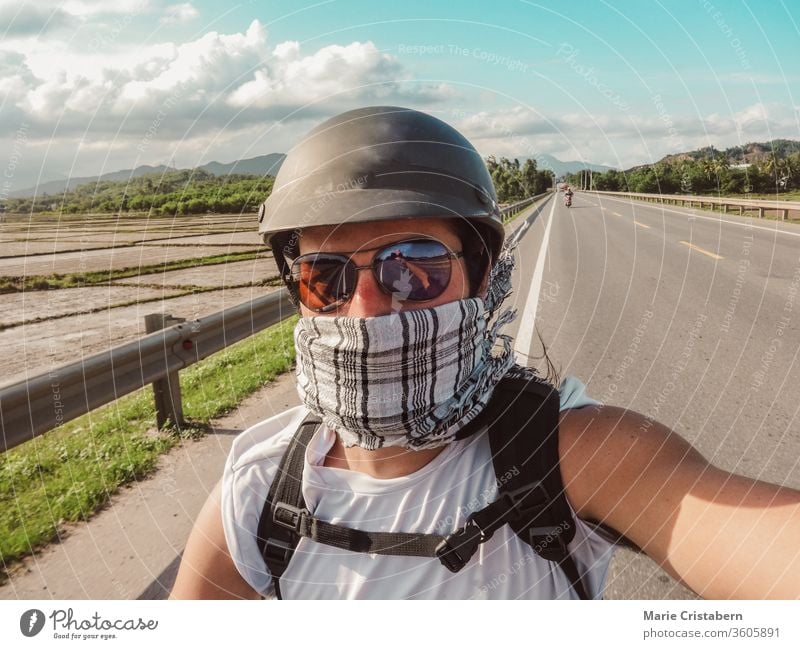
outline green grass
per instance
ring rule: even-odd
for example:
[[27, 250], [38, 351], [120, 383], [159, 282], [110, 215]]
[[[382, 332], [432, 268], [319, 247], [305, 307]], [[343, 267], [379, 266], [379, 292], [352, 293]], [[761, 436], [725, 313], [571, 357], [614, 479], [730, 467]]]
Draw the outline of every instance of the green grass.
[[24, 291], [82, 287], [105, 284], [111, 281], [131, 277], [201, 266], [216, 265], [251, 260], [265, 253], [261, 250], [232, 253], [202, 257], [196, 257], [157, 264], [123, 268], [119, 269], [61, 274], [56, 273], [42, 276], [12, 276], [0, 277], [0, 294]]
[[[58, 533], [65, 523], [89, 520], [122, 485], [140, 480], [155, 470], [159, 456], [184, 440], [203, 436], [213, 418], [233, 409], [241, 400], [291, 368], [294, 361], [293, 329], [296, 316], [224, 350], [180, 373], [185, 418], [191, 425], [154, 435], [155, 416], [151, 386], [98, 409], [5, 453], [0, 460], [0, 556], [3, 566], [58, 538]], [[7, 577], [0, 568], [0, 584]]]
[[762, 193], [740, 194], [724, 194], [712, 193], [706, 194], [709, 196], [757, 200], [800, 201], [800, 190], [791, 191], [778, 193]]

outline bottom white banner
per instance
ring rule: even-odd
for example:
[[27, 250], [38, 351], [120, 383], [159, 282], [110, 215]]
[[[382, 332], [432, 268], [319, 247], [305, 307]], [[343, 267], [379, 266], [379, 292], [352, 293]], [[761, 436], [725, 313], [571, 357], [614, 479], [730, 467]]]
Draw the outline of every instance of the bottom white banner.
[[390, 649], [420, 645], [427, 647], [496, 647], [499, 643], [518, 642], [535, 647], [557, 642], [560, 647], [589, 643], [625, 647], [660, 646], [800, 647], [800, 602], [763, 601], [642, 601], [556, 602], [552, 601], [438, 602], [223, 601], [28, 601], [0, 601], [0, 641], [3, 647], [73, 647], [78, 646], [139, 647], [214, 646], [224, 642], [227, 649], [234, 643], [258, 643], [267, 647], [290, 642], [299, 648], [313, 642], [324, 643], [326, 649], [369, 647]]

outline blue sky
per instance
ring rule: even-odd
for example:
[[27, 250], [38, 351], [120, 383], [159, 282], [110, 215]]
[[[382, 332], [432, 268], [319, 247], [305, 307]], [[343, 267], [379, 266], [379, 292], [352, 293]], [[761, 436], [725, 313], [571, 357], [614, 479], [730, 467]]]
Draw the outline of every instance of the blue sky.
[[112, 5], [91, 0], [0, 2], [0, 123], [4, 149], [13, 152], [15, 189], [42, 179], [98, 173], [141, 164], [173, 163], [181, 167], [287, 150], [314, 124], [345, 109], [374, 104], [406, 105], [434, 113], [459, 127], [484, 154], [527, 155], [542, 153], [622, 167], [657, 160], [665, 154], [712, 144], [719, 147], [776, 137], [800, 137], [800, 10], [797, 2], [673, 1], [471, 2], [411, 1], [387, 3], [340, 0], [325, 2], [245, 2], [233, 5], [207, 1], [118, 0]]

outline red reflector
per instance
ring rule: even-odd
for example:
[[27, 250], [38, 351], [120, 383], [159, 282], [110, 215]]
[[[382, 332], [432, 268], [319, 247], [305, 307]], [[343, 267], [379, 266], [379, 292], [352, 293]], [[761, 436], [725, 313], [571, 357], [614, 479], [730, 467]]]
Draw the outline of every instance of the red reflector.
[[191, 340], [183, 340], [182, 345], [185, 350], [189, 350], [193, 348], [193, 341]]

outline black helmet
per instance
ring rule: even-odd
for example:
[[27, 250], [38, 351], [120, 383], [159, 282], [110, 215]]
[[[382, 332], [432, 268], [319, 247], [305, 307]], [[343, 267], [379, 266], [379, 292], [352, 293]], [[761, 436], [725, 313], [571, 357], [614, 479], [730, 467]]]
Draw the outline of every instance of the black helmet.
[[283, 161], [271, 194], [259, 209], [259, 232], [272, 249], [279, 267], [284, 268], [284, 255], [293, 249], [303, 228], [318, 226], [403, 218], [434, 217], [461, 217], [478, 228], [496, 259], [504, 237], [502, 220], [490, 175], [480, 154], [457, 130], [439, 119], [422, 112], [401, 107], [379, 106], [348, 111], [330, 119], [311, 130]]

